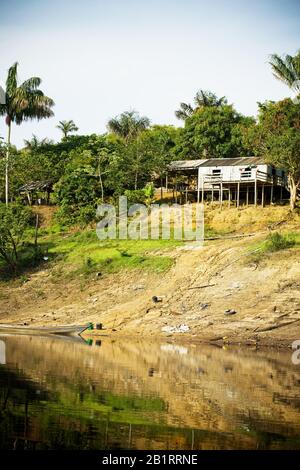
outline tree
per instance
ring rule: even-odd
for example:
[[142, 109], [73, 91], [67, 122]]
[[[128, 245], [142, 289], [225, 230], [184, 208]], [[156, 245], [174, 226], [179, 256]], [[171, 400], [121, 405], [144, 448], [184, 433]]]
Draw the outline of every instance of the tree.
[[75, 132], [76, 132], [79, 130], [77, 126], [75, 124], [73, 120], [68, 120], [70, 121], [62, 120], [64, 121], [59, 121], [59, 123], [56, 127], [62, 131], [63, 135], [64, 138], [66, 139], [70, 133]]
[[203, 90], [199, 90], [196, 94], [194, 98], [194, 103], [195, 107], [191, 107], [193, 106], [184, 102], [180, 103], [180, 109], [175, 111], [175, 115], [178, 119], [185, 120], [199, 110], [208, 107], [219, 107], [223, 105], [227, 104], [227, 100], [224, 96], [219, 99], [213, 92]]
[[18, 250], [23, 241], [26, 230], [30, 226], [31, 213], [28, 207], [16, 204], [9, 205], [8, 207], [2, 203], [0, 203], [0, 257], [14, 273], [17, 269], [19, 260], [19, 255]]
[[39, 138], [34, 134], [33, 134], [31, 139], [29, 140], [24, 139], [25, 148], [30, 150], [34, 150], [38, 148], [47, 144], [53, 144], [53, 141], [52, 141], [47, 138], [46, 138], [39, 140]]
[[297, 196], [300, 186], [300, 104], [295, 103], [290, 99], [286, 99], [276, 103], [272, 102], [267, 102], [260, 106], [259, 117], [259, 122], [254, 132], [254, 137], [256, 144], [256, 153], [264, 157], [266, 161], [280, 168], [288, 170], [288, 182], [290, 194], [290, 204], [291, 210], [295, 210]]
[[54, 112], [50, 109], [54, 106], [53, 100], [45, 95], [39, 88], [42, 80], [38, 77], [32, 77], [18, 85], [17, 73], [18, 67], [17, 62], [9, 68], [6, 81], [5, 102], [0, 104], [0, 115], [4, 115], [8, 131], [7, 136], [6, 162], [5, 169], [5, 200], [7, 206], [9, 199], [9, 163], [11, 139], [11, 126], [13, 122], [19, 125], [24, 121], [35, 119], [40, 119], [52, 117]]
[[176, 145], [176, 143], [179, 138], [179, 129], [172, 126], [167, 126], [155, 125], [141, 134], [140, 141], [141, 139], [141, 153], [144, 154], [145, 165], [142, 169], [143, 173], [146, 171], [148, 176], [148, 180], [159, 179], [161, 188], [163, 187], [162, 178], [166, 175], [168, 164], [176, 157], [174, 152]]
[[247, 156], [249, 152], [243, 143], [242, 128], [253, 122], [253, 118], [246, 118], [237, 113], [231, 105], [224, 105], [220, 107], [205, 107], [200, 109], [187, 119], [176, 149], [177, 156], [182, 159], [217, 158], [221, 158], [241, 156]]
[[287, 86], [298, 94], [300, 94], [300, 49], [295, 56], [287, 55], [281, 57], [276, 54], [271, 55], [270, 64], [273, 71], [273, 75], [279, 80], [286, 84]]
[[135, 139], [139, 134], [150, 126], [150, 121], [146, 116], [141, 116], [135, 111], [125, 111], [121, 115], [109, 120], [107, 125], [108, 131], [116, 135], [124, 140], [126, 144]]
[[59, 221], [66, 225], [78, 224], [83, 226], [95, 220], [97, 203], [99, 199], [100, 191], [98, 179], [95, 175], [94, 168], [89, 165], [85, 165], [77, 168], [75, 170], [67, 172], [54, 187], [55, 191], [54, 196], [60, 207], [56, 215]]

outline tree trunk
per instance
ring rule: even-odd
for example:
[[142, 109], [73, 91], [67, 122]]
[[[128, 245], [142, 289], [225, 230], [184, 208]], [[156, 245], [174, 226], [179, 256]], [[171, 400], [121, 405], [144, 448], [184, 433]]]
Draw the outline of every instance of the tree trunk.
[[138, 168], [135, 172], [135, 176], [134, 189], [137, 190], [138, 176]]
[[11, 129], [11, 121], [9, 117], [8, 116], [6, 121], [8, 126], [7, 141], [6, 157], [5, 168], [5, 201], [6, 205], [8, 205], [9, 199], [9, 167], [10, 149]]
[[98, 172], [99, 180], [101, 191], [101, 200], [103, 204], [104, 201], [104, 191], [102, 177], [100, 165], [99, 163]]
[[296, 205], [297, 193], [300, 183], [300, 181], [296, 182], [294, 178], [290, 176], [289, 177], [289, 182], [290, 200], [290, 208], [292, 211], [294, 210]]

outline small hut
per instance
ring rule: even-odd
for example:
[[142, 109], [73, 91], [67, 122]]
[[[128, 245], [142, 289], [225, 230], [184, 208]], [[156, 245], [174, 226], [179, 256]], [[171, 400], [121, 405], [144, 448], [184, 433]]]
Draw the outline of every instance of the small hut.
[[50, 199], [50, 195], [53, 191], [53, 186], [54, 182], [51, 180], [47, 180], [45, 181], [33, 181], [26, 184], [20, 187], [18, 191], [21, 195], [25, 196], [27, 201], [29, 205], [35, 204], [42, 205], [42, 204], [49, 205]]

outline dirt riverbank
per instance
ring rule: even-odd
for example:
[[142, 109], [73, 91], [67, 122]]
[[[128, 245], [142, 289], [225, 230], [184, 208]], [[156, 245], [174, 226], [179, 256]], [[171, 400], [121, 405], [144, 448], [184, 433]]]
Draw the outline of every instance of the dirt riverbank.
[[[191, 244], [173, 248], [168, 254], [175, 260], [172, 268], [163, 274], [138, 270], [126, 271], [85, 279], [81, 277], [70, 279], [62, 277], [54, 282], [51, 276], [51, 270], [46, 268], [32, 273], [26, 282], [0, 283], [0, 322], [5, 323], [22, 323], [37, 325], [85, 323], [89, 321], [103, 324], [104, 330], [91, 333], [118, 336], [134, 336], [167, 337], [171, 340], [179, 336], [181, 340], [208, 341], [227, 343], [241, 342], [254, 345], [263, 344], [276, 346], [287, 345], [300, 338], [300, 248], [297, 246], [267, 254], [259, 259], [249, 256], [249, 249], [266, 237], [268, 227], [249, 223], [239, 227], [237, 222], [235, 234], [247, 234], [257, 230], [257, 234], [251, 237], [211, 240], [201, 248], [196, 248]], [[285, 223], [285, 230], [299, 231], [299, 219], [295, 218]], [[225, 214], [215, 213], [214, 224], [221, 224]], [[158, 296], [159, 302], [153, 302], [153, 296]], [[230, 223], [230, 218], [225, 217], [226, 223]]]

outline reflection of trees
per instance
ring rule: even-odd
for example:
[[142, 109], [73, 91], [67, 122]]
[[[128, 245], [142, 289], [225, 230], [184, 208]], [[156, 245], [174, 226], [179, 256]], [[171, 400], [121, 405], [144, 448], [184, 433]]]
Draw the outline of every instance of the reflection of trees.
[[[26, 431], [27, 443], [38, 448], [95, 448], [168, 448], [172, 449], [225, 448], [300, 448], [299, 429], [300, 415], [297, 403], [293, 398], [299, 390], [299, 374], [289, 366], [289, 358], [280, 353], [269, 353], [238, 350], [228, 351], [207, 346], [199, 346], [180, 348], [170, 345], [161, 348], [160, 343], [116, 341], [103, 340], [101, 348], [39, 338], [21, 338], [11, 337], [7, 342], [7, 358], [22, 372], [13, 380], [4, 375], [12, 372], [2, 366], [1, 383], [2, 391], [0, 404], [7, 418], [6, 428], [1, 425], [2, 444], [12, 448], [15, 437]], [[22, 388], [28, 390], [28, 397], [18, 394]]]
[[8, 447], [13, 448], [18, 448], [20, 443], [22, 448], [27, 448], [30, 443], [35, 447], [36, 441], [28, 435], [28, 430], [29, 416], [28, 411], [29, 403], [33, 403], [38, 400], [47, 400], [47, 394], [45, 391], [41, 392], [37, 384], [28, 381], [22, 373], [18, 373], [1, 365], [0, 370], [0, 447], [4, 448]]

